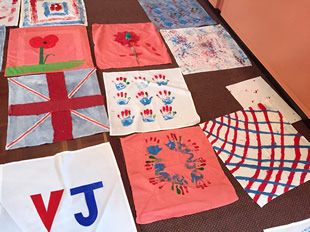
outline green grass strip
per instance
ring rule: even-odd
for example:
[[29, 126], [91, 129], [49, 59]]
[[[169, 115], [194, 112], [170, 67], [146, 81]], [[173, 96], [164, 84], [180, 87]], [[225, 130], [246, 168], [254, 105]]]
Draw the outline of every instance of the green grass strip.
[[86, 62], [83, 60], [73, 60], [75, 61], [59, 62], [45, 64], [31, 65], [20, 66], [16, 67], [8, 67], [7, 66], [5, 75], [8, 76], [15, 76], [23, 74], [42, 73], [49, 72], [60, 71], [78, 67], [84, 64]]

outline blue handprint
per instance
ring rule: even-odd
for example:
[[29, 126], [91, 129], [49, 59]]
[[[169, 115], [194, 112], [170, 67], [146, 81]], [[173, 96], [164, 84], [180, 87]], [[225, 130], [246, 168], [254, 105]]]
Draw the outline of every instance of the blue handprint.
[[141, 91], [136, 95], [136, 97], [140, 102], [141, 104], [145, 106], [150, 104], [152, 100], [153, 97], [149, 97], [147, 92]]
[[127, 99], [127, 93], [125, 92], [119, 92], [121, 93], [117, 93], [117, 96], [113, 98], [117, 98], [117, 104], [120, 105], [127, 105], [129, 102], [131, 98], [132, 97], [128, 97]]
[[[194, 183], [196, 183], [197, 188], [200, 188], [205, 189], [203, 188], [208, 187], [203, 180], [204, 177], [202, 173], [201, 173], [196, 169], [191, 172], [191, 179], [192, 177], [191, 181]], [[208, 183], [210, 184], [209, 180]]]
[[164, 91], [159, 91], [157, 95], [156, 96], [161, 99], [164, 104], [167, 105], [171, 104], [175, 98], [176, 97], [171, 97], [171, 92], [166, 90], [162, 90]]
[[166, 120], [170, 120], [174, 118], [176, 114], [176, 111], [172, 111], [172, 107], [170, 106], [169, 108], [168, 105], [165, 106], [164, 105], [160, 111], [165, 121]]
[[142, 120], [145, 122], [151, 122], [155, 121], [155, 119], [156, 115], [154, 114], [153, 116], [153, 112], [152, 109], [147, 109], [142, 112], [140, 112], [141, 116], [142, 116]]
[[168, 84], [169, 80], [166, 80], [166, 79], [165, 75], [159, 74], [160, 75], [155, 75], [154, 78], [151, 79], [156, 82], [158, 86], [164, 85], [163, 86]]
[[127, 78], [123, 77], [117, 77], [115, 83], [113, 80], [113, 82], [115, 86], [118, 91], [125, 89], [127, 86], [127, 85], [131, 84], [127, 81]]
[[133, 123], [135, 116], [131, 116], [131, 111], [129, 110], [124, 110], [126, 111], [121, 111], [121, 114], [117, 116], [119, 117], [117, 118], [120, 118], [122, 125], [126, 127], [131, 125]]
[[143, 77], [139, 76], [140, 77], [134, 77], [135, 81], [135, 83], [138, 89], [141, 90], [145, 88], [147, 88], [150, 83], [151, 82], [145, 79], [147, 78]]
[[[155, 137], [150, 137], [150, 139], [146, 139], [146, 142], [147, 144], [150, 143], [153, 145], [149, 145], [147, 148], [148, 153], [153, 154], [151, 155], [156, 155], [163, 149], [161, 148], [160, 148], [158, 144], [159, 144], [160, 140]], [[154, 145], [155, 144], [157, 145]]]

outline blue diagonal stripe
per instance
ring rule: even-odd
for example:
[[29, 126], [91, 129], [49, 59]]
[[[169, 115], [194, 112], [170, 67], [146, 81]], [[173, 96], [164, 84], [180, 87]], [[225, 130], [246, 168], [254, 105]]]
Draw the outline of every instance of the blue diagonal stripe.
[[239, 155], [235, 154], [224, 149], [222, 149], [216, 146], [213, 146], [213, 147], [215, 150], [223, 152], [228, 154], [242, 159], [255, 161], [260, 162], [275, 162], [292, 163], [301, 163], [307, 165], [305, 164], [310, 164], [310, 162], [309, 161], [299, 160], [283, 160], [267, 159], [258, 159], [246, 157], [243, 157]]
[[299, 146], [291, 145], [285, 145], [283, 146], [275, 144], [274, 145], [270, 145], [254, 146], [252, 145], [246, 146], [242, 144], [234, 143], [231, 142], [221, 138], [213, 134], [206, 130], [203, 131], [211, 135], [221, 141], [231, 145], [234, 146], [245, 148], [245, 147], [255, 149], [263, 149], [280, 148], [303, 148], [310, 149], [310, 146], [304, 145], [297, 145]]
[[294, 185], [290, 185], [282, 183], [274, 182], [275, 181], [270, 181], [259, 179], [252, 178], [248, 177], [240, 176], [236, 176], [234, 177], [238, 180], [244, 180], [258, 182], [271, 184], [276, 185], [280, 185], [286, 187], [291, 187], [293, 188], [297, 186]]
[[266, 192], [253, 190], [245, 188], [245, 191], [249, 193], [259, 194], [269, 196], [273, 196], [277, 197], [278, 195]]
[[278, 170], [294, 172], [305, 172], [310, 173], [310, 170], [305, 169], [301, 169], [285, 167], [272, 167], [260, 166], [247, 164], [231, 163], [225, 163], [226, 166], [234, 166], [245, 167], [253, 169], [268, 170]]
[[[246, 121], [230, 117], [226, 115], [224, 116], [222, 117], [224, 117], [228, 119], [229, 119], [243, 123], [254, 124], [269, 124], [267, 123], [274, 124], [281, 124], [281, 122], [271, 121], [267, 122], [267, 121], [254, 122], [250, 121]], [[282, 122], [282, 123], [287, 125], [291, 125], [290, 123], [286, 122]]]
[[252, 112], [256, 113], [256, 112], [260, 113], [265, 112], [277, 113], [278, 115], [279, 111], [271, 110], [242, 110], [245, 112]]
[[234, 130], [243, 131], [259, 134], [268, 134], [272, 135], [289, 136], [296, 136], [300, 137], [303, 135], [299, 134], [295, 134], [297, 133], [291, 134], [292, 133], [287, 134], [277, 133], [278, 132], [263, 131], [259, 131], [248, 129], [240, 128], [226, 124], [216, 120], [211, 120], [214, 122], [223, 126], [224, 126], [234, 129]]

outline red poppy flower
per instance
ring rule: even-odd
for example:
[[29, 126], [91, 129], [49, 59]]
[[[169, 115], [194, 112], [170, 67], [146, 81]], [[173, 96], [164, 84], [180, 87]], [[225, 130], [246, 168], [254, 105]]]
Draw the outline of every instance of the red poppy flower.
[[32, 47], [34, 48], [38, 48], [43, 47], [45, 49], [51, 48], [55, 46], [59, 39], [58, 38], [56, 35], [49, 35], [43, 38], [41, 37], [35, 37], [31, 39], [30, 40], [29, 42]]
[[[140, 46], [136, 43], [140, 40], [140, 37], [138, 36], [133, 32], [123, 31], [125, 32], [119, 32], [113, 36], [116, 38], [114, 40], [119, 43], [123, 45], [127, 45], [128, 47], [135, 46], [139, 47]], [[130, 39], [126, 38], [126, 33], [130, 33]]]
[[52, 11], [59, 11], [63, 8], [62, 7], [60, 4], [56, 3], [55, 4], [51, 4], [50, 9]]

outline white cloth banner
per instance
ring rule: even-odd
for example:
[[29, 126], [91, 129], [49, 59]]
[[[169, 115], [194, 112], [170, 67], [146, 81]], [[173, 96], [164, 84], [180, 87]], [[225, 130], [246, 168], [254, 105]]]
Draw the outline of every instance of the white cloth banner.
[[107, 99], [107, 104], [110, 123], [110, 135], [124, 135], [136, 132], [146, 132], [177, 128], [189, 126], [199, 123], [200, 119], [197, 113], [190, 93], [179, 68], [172, 69], [156, 70], [146, 71], [142, 71], [103, 73]]
[[310, 232], [310, 218], [305, 220], [293, 223], [286, 225], [281, 226], [267, 229], [264, 230], [264, 232]]
[[119, 171], [111, 148], [109, 143], [103, 144], [75, 151], [68, 151], [60, 153], [55, 156], [11, 163], [0, 166], [0, 186], [1, 190], [0, 199], [0, 214], [1, 230], [13, 232], [22, 231], [36, 232], [43, 231], [64, 231], [68, 232], [85, 231], [136, 231], [136, 229], [128, 202], [125, 193]]
[[289, 123], [293, 123], [301, 120], [300, 116], [271, 88], [261, 77], [257, 77], [251, 79], [227, 86], [226, 87], [231, 93], [237, 101], [241, 104], [243, 108], [247, 108], [251, 106], [255, 106], [259, 103], [265, 103], [266, 101], [274, 108], [280, 111], [283, 115], [288, 121]]

